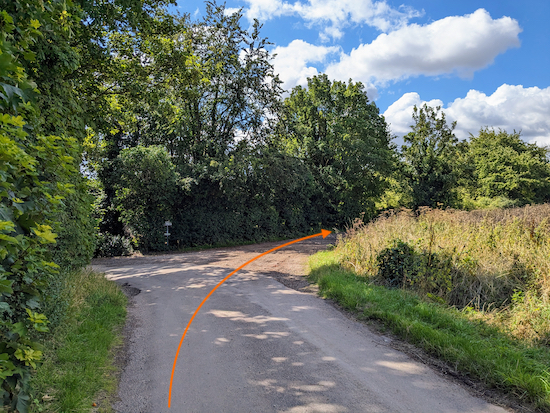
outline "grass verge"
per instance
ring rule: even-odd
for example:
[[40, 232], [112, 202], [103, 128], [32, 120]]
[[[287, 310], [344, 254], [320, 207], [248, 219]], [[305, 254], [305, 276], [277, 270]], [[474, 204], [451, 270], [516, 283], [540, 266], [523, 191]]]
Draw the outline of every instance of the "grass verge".
[[359, 318], [379, 321], [399, 337], [421, 348], [430, 354], [446, 362], [459, 372], [483, 383], [489, 387], [500, 390], [512, 395], [522, 403], [540, 412], [550, 412], [550, 348], [527, 343], [506, 334], [476, 317], [443, 304], [425, 302], [412, 292], [401, 289], [390, 289], [370, 283], [367, 279], [341, 267], [337, 251], [324, 251], [310, 257], [310, 280], [319, 285], [320, 294], [335, 301], [344, 308], [356, 314]]
[[126, 316], [127, 299], [115, 283], [106, 279], [104, 275], [87, 270], [68, 275], [63, 293], [69, 297], [69, 309], [63, 323], [52, 332], [43, 342], [45, 348], [43, 364], [38, 368], [31, 382], [32, 394], [31, 412], [59, 412], [66, 413], [92, 411], [97, 412], [111, 412], [109, 398], [116, 389], [117, 381], [115, 368], [113, 366], [113, 349], [122, 343], [121, 332]]

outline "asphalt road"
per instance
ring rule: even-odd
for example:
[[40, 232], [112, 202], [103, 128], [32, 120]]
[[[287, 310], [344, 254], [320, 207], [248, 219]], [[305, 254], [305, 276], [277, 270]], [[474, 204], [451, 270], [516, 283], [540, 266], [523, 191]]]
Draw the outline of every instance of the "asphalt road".
[[260, 260], [253, 266], [244, 268], [219, 288], [204, 305], [190, 327], [180, 352], [173, 382], [171, 409], [167, 407], [171, 371], [180, 338], [193, 312], [212, 288], [233, 269], [253, 257], [259, 251], [232, 249], [149, 257], [103, 260], [94, 263], [95, 269], [105, 272], [109, 278], [142, 290], [133, 299], [129, 312], [129, 341], [126, 366], [122, 374], [116, 411], [123, 413], [184, 413], [353, 412], [396, 412], [440, 413], [463, 412], [494, 413], [507, 411], [470, 395], [464, 388], [443, 378], [427, 367], [388, 346], [390, 339], [371, 332], [367, 326], [353, 320], [316, 295], [288, 288], [263, 272], [279, 264], [273, 259], [285, 260], [285, 255], [273, 255], [267, 265]]

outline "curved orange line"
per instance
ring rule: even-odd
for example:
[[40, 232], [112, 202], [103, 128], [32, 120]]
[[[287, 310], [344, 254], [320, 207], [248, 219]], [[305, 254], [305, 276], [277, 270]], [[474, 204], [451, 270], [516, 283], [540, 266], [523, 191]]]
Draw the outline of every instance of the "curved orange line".
[[202, 306], [213, 293], [213, 292], [238, 271], [257, 259], [265, 255], [287, 246], [298, 242], [319, 236], [323, 236], [323, 239], [332, 232], [327, 230], [322, 230], [321, 233], [308, 236], [280, 245], [261, 254], [248, 261], [233, 271], [217, 284], [202, 301], [193, 314], [186, 327], [179, 343], [176, 353], [172, 369], [169, 389], [168, 402], [168, 408], [171, 408], [171, 398], [173, 381], [177, 360], [183, 341], [192, 322]]

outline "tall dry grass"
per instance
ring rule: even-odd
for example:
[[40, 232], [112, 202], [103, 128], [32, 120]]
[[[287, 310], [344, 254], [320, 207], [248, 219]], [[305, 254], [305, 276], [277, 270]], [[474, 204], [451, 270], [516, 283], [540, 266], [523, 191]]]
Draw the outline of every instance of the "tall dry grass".
[[[439, 290], [436, 297], [423, 287], [424, 283], [417, 283], [413, 286], [418, 292], [471, 312], [472, 317], [482, 317], [517, 337], [550, 346], [550, 203], [518, 208], [484, 211], [432, 210], [427, 208], [414, 215], [411, 210], [389, 211], [370, 223], [364, 223], [359, 219], [343, 234], [338, 237], [337, 250], [342, 265], [378, 283], [385, 282], [380, 277], [380, 257], [382, 252], [402, 241], [424, 256], [431, 257], [441, 256], [450, 264], [450, 272], [437, 274], [437, 267], [419, 273], [449, 278], [451, 284], [443, 290]], [[412, 286], [403, 284], [403, 289]], [[414, 264], [430, 266], [426, 263]]]

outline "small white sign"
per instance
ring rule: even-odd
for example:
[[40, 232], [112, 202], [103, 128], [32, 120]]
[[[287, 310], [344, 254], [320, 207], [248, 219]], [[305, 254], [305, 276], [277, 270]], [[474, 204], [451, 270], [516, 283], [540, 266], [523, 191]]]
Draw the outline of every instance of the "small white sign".
[[172, 235], [167, 231], [167, 232], [163, 234], [166, 236]]
[[172, 226], [172, 223], [169, 221], [165, 221], [164, 225], [167, 227], [170, 226]]

